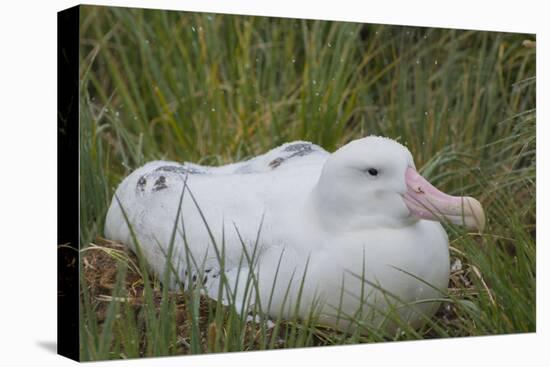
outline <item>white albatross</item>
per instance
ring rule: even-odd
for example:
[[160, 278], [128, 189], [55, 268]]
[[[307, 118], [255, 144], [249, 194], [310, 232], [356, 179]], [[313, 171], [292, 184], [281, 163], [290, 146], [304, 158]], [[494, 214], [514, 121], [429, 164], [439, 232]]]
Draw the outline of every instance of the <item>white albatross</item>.
[[[166, 270], [176, 274], [185, 287], [200, 285], [207, 295], [236, 306], [259, 304], [264, 312], [274, 318], [309, 317], [314, 314], [317, 321], [344, 330], [353, 330], [363, 324], [369, 327], [394, 327], [386, 315], [390, 311], [416, 328], [436, 311], [441, 292], [447, 289], [450, 265], [447, 235], [439, 221], [447, 221], [481, 231], [486, 223], [481, 203], [470, 197], [453, 197], [438, 190], [418, 173], [410, 153], [404, 146], [388, 138], [369, 136], [349, 143], [331, 154], [311, 143], [299, 141], [285, 144], [250, 160], [219, 167], [209, 167], [188, 163], [157, 161], [147, 163], [124, 179], [117, 189], [106, 217], [105, 234], [108, 239], [119, 241], [136, 250], [130, 226], [150, 267], [161, 277]], [[249, 277], [256, 282], [257, 287], [245, 286]], [[223, 249], [223, 275], [218, 256]], [[173, 276], [169, 286], [177, 286]], [[219, 285], [223, 277], [224, 291]]]

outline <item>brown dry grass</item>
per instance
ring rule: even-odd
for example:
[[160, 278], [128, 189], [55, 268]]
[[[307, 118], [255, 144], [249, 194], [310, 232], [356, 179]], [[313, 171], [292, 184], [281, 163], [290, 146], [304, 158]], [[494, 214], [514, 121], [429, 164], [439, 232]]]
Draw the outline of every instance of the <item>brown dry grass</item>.
[[[146, 324], [144, 315], [146, 303], [144, 292], [144, 281], [139, 271], [137, 257], [122, 244], [97, 237], [96, 242], [82, 251], [82, 273], [85, 278], [86, 291], [94, 305], [96, 319], [101, 329], [106, 319], [110, 302], [126, 302], [132, 307], [141, 336], [140, 345], [140, 351], [144, 352], [146, 347], [145, 332]], [[178, 345], [174, 346], [176, 354], [191, 354], [189, 342], [192, 326], [187, 305], [189, 301], [185, 294], [173, 292], [168, 292], [169, 300], [175, 303], [175, 316], [178, 339]], [[201, 335], [201, 344], [203, 353], [213, 349], [217, 333], [222, 345], [214, 349], [218, 350], [223, 349], [223, 340], [228, 330], [218, 330], [214, 322], [209, 322], [209, 314], [216, 305], [214, 301], [201, 295], [199, 309], [199, 328]], [[112, 293], [115, 288], [119, 261], [124, 261], [129, 265], [123, 285], [125, 297], [113, 297]], [[244, 344], [251, 346], [251, 350], [257, 349], [260, 332], [258, 325], [248, 321], [244, 338]], [[161, 283], [152, 278], [151, 283], [152, 297], [156, 313], [160, 312], [162, 293]], [[286, 347], [278, 337], [274, 347], [279, 348]], [[272, 335], [273, 329], [267, 331], [269, 338], [277, 336]]]

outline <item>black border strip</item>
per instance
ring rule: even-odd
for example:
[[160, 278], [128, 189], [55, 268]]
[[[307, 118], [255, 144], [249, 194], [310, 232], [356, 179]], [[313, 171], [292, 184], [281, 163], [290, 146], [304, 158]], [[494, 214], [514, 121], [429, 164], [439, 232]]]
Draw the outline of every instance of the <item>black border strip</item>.
[[57, 290], [57, 354], [79, 361], [79, 251], [79, 96], [79, 39], [80, 7], [76, 6], [57, 13], [57, 42], [58, 124], [58, 152], [57, 161], [58, 165], [57, 176], [58, 180], [57, 193], [57, 225], [58, 239], [57, 260], [58, 281]]

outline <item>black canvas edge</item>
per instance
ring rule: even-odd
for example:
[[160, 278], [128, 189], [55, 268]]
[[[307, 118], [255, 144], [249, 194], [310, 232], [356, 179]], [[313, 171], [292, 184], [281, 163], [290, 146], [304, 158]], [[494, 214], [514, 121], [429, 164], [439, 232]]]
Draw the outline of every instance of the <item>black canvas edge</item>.
[[58, 124], [57, 129], [57, 180], [57, 277], [57, 353], [68, 358], [79, 361], [80, 342], [79, 335], [79, 178], [79, 38], [80, 6], [76, 6], [57, 13], [57, 118]]

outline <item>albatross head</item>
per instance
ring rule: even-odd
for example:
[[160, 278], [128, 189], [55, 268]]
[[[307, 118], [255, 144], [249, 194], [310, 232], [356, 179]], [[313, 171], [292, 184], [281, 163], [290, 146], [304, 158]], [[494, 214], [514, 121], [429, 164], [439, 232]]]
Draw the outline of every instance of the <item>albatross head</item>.
[[443, 193], [432, 185], [417, 172], [411, 153], [402, 145], [388, 138], [371, 136], [348, 143], [332, 154], [325, 163], [316, 191], [318, 203], [331, 213], [332, 220], [325, 220], [327, 225], [335, 225], [341, 228], [379, 226], [398, 227], [414, 223], [419, 220], [447, 221], [482, 231], [485, 224], [485, 216], [481, 205], [475, 198], [454, 196]]

